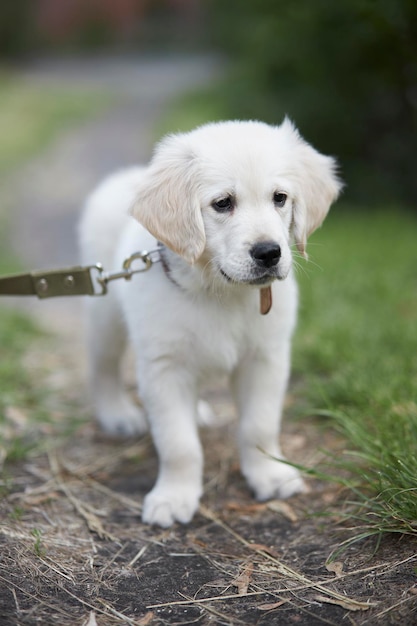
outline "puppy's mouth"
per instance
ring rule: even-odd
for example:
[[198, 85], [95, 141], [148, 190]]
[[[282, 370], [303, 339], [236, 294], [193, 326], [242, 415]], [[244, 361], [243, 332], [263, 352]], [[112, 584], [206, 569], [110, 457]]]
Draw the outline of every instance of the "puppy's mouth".
[[257, 276], [239, 277], [240, 278], [232, 277], [228, 274], [221, 268], [219, 268], [221, 274], [227, 282], [235, 284], [243, 284], [257, 286], [265, 286], [271, 284], [276, 280], [282, 280], [286, 277], [278, 274], [269, 272], [265, 272]]

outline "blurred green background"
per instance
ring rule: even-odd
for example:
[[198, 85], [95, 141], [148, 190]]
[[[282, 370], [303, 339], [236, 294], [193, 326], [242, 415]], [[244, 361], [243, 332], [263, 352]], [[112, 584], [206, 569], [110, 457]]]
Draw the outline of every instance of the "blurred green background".
[[412, 0], [326, 0], [290, 2], [283, 0], [96, 0], [17, 0], [0, 4], [0, 54], [4, 60], [22, 59], [41, 54], [76, 54], [87, 51], [142, 52], [180, 51], [190, 53], [209, 51], [222, 54], [228, 65], [227, 79], [208, 98], [214, 100], [212, 117], [243, 118], [259, 118], [272, 123], [280, 121], [285, 113], [293, 118], [303, 134], [322, 151], [337, 156], [347, 185], [345, 198], [377, 205], [382, 201], [401, 201], [415, 208], [417, 196], [417, 3]]

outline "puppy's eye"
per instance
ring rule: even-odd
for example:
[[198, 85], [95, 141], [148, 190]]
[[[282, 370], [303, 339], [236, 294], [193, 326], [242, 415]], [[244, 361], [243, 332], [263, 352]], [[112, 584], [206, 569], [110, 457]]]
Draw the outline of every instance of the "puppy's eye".
[[277, 192], [275, 194], [274, 192], [273, 200], [276, 206], [279, 207], [283, 207], [285, 204], [287, 199], [287, 195], [285, 193], [281, 193]]
[[233, 208], [233, 199], [229, 196], [228, 196], [213, 202], [212, 206], [217, 212], [221, 213], [225, 213], [231, 211]]

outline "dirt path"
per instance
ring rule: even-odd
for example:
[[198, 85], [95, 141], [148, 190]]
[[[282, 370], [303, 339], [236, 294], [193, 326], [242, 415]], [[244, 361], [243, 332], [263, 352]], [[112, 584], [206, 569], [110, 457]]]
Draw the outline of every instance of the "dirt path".
[[[47, 452], [40, 452], [9, 468], [7, 496], [0, 502], [0, 625], [110, 626], [114, 625], [237, 624], [318, 626], [328, 624], [412, 626], [417, 623], [416, 556], [413, 545], [398, 538], [386, 541], [375, 559], [370, 543], [343, 553], [333, 568], [326, 568], [326, 558], [346, 535], [338, 533], [338, 489], [313, 483], [311, 492], [287, 502], [254, 503], [239, 472], [234, 444], [234, 422], [202, 434], [206, 451], [205, 492], [200, 512], [188, 527], [177, 525], [165, 532], [140, 524], [141, 500], [156, 478], [156, 458], [149, 439], [122, 441], [105, 440], [88, 416], [83, 380], [83, 354], [81, 338], [81, 299], [41, 301], [29, 300], [25, 307], [55, 333], [26, 358], [25, 366], [42, 374], [51, 391], [45, 402], [49, 420], [32, 434], [46, 444]], [[14, 234], [15, 247], [24, 264], [31, 268], [70, 265], [76, 261], [75, 224], [84, 197], [102, 176], [123, 165], [147, 159], [154, 139], [153, 126], [172, 97], [187, 88], [206, 81], [217, 70], [211, 60], [173, 59], [57, 65], [52, 63], [32, 67], [25, 79], [37, 83], [105, 85], [123, 95], [120, 104], [58, 138], [47, 150], [17, 173], [9, 193], [14, 199], [16, 220]], [[287, 416], [283, 444], [293, 459], [306, 463], [316, 455], [317, 447], [334, 446], [334, 438], [311, 424], [292, 424]], [[211, 399], [223, 418], [234, 414], [227, 396], [213, 389]], [[332, 518], [313, 518], [310, 514], [327, 508]], [[10, 414], [18, 428], [23, 416]], [[286, 413], [291, 414], [291, 395]]]

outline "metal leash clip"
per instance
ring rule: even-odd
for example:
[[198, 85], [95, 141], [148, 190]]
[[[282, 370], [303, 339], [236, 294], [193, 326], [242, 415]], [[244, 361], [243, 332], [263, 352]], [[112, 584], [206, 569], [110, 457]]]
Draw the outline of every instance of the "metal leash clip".
[[[98, 276], [96, 276], [96, 282], [98, 282], [102, 290], [93, 295], [105, 295], [108, 291], [108, 283], [111, 281], [121, 279], [130, 280], [134, 274], [142, 273], [148, 270], [152, 267], [153, 263], [159, 261], [159, 259], [152, 258], [152, 254], [159, 254], [159, 250], [154, 250], [150, 251], [141, 251], [133, 254], [123, 261], [122, 270], [117, 272], [105, 272], [101, 263], [98, 263], [90, 267], [90, 270], [98, 270]], [[137, 260], [142, 261], [143, 266], [133, 269], [131, 268], [132, 263]]]

